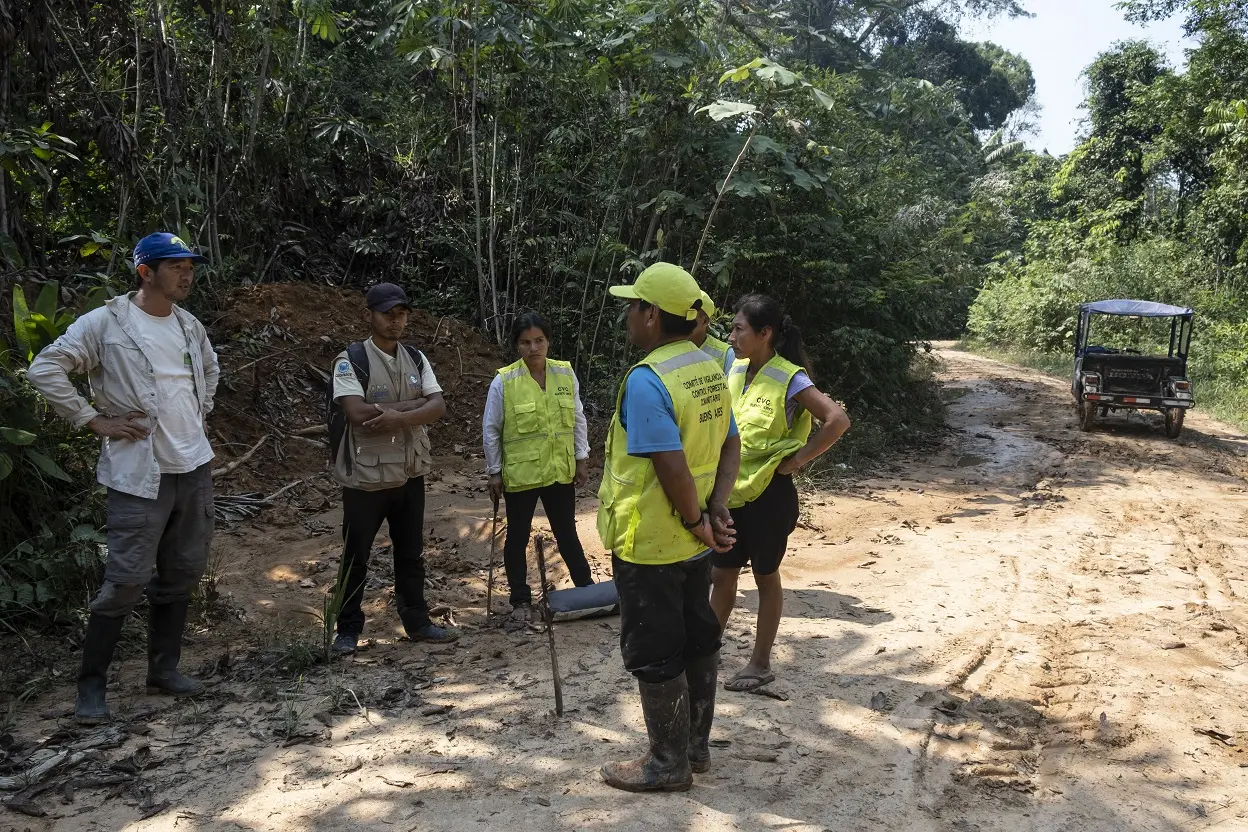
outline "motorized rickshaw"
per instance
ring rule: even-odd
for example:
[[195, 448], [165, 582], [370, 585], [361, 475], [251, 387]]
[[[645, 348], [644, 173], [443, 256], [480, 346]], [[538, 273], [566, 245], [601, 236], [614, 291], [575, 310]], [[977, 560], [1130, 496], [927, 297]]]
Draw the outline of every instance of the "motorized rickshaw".
[[[1187, 377], [1187, 364], [1194, 314], [1193, 309], [1145, 301], [1118, 299], [1081, 304], [1075, 343], [1075, 359], [1072, 387], [1082, 430], [1091, 430], [1099, 418], [1120, 410], [1157, 410], [1164, 415], [1166, 436], [1177, 439], [1181, 432], [1186, 410], [1194, 406], [1193, 388]], [[1169, 319], [1167, 348], [1167, 330], [1164, 319]]]

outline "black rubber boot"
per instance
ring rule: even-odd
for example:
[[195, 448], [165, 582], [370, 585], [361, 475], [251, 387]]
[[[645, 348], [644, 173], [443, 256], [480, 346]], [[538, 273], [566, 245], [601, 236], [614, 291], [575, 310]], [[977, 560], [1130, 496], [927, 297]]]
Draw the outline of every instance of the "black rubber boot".
[[75, 720], [80, 724], [93, 725], [109, 721], [111, 716], [106, 700], [107, 673], [125, 621], [125, 617], [107, 617], [94, 613], [89, 618], [83, 645], [83, 655], [78, 681], [78, 691], [75, 709]]
[[180, 601], [166, 604], [152, 604], [149, 609], [149, 666], [146, 683], [149, 693], [164, 693], [179, 697], [196, 695], [203, 691], [203, 683], [182, 674], [178, 671], [183, 634], [188, 613], [189, 602]]
[[719, 661], [719, 652], [687, 663], [685, 673], [687, 680], [689, 695], [690, 723], [688, 753], [691, 770], [696, 773], [706, 773], [710, 767], [709, 737], [713, 722]]
[[623, 790], [633, 792], [668, 791], [686, 791], [692, 784], [692, 774], [687, 753], [689, 733], [689, 689], [684, 674], [672, 680], [660, 683], [639, 682], [643, 710], [649, 741], [649, 754], [632, 761], [605, 764], [600, 771], [607, 785]]

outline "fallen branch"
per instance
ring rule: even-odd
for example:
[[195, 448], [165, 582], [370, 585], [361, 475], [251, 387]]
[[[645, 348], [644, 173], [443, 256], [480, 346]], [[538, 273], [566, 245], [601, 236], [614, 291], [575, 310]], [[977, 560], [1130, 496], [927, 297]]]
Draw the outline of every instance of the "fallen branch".
[[310, 362], [305, 362], [305, 365], [309, 371], [313, 374], [316, 379], [322, 383], [328, 385], [331, 383], [331, 378], [328, 373]]
[[231, 462], [222, 468], [213, 470], [211, 476], [214, 480], [218, 478], [229, 474], [250, 460], [264, 443], [270, 438], [270, 434], [264, 434], [257, 443], [250, 448], [247, 452], [237, 459]]
[[289, 354], [299, 350], [305, 349], [305, 347], [301, 346], [284, 349], [264, 355], [238, 367], [229, 369], [230, 373], [237, 373], [261, 362], [275, 357]]
[[264, 503], [270, 503], [278, 497], [304, 482], [301, 478], [285, 486], [263, 500]]
[[304, 437], [325, 434], [329, 431], [326, 424], [319, 424], [290, 431], [291, 435]]
[[710, 211], [703, 231], [699, 241], [696, 253], [689, 273], [696, 276], [704, 245], [709, 234], [721, 201], [732, 178], [736, 172], [751, 144], [758, 127], [757, 121], [755, 121], [741, 149], [719, 189], [718, 193]]
[[0, 777], [0, 791], [14, 791], [34, 785], [44, 779], [63, 764], [67, 767], [72, 767], [87, 757], [86, 752], [78, 752], [72, 753], [68, 750], [64, 750], [25, 772], [12, 776]]

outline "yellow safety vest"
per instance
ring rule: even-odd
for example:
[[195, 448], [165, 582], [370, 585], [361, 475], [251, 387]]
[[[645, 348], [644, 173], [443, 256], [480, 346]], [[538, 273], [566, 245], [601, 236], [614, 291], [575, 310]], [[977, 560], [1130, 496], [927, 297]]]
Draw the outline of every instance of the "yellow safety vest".
[[749, 363], [746, 359], [735, 362], [728, 377], [728, 383], [732, 396], [734, 413], [741, 441], [741, 462], [738, 476], [728, 504], [730, 508], [737, 508], [758, 498], [771, 482], [777, 468], [783, 460], [804, 446], [813, 426], [810, 413], [803, 408], [789, 427], [786, 415], [787, 390], [792, 379], [802, 368], [777, 354], [757, 372], [747, 391], [745, 387]]
[[[605, 468], [599, 495], [598, 530], [603, 544], [622, 560], [640, 564], [659, 565], [681, 562], [706, 549], [706, 545], [684, 528], [684, 520], [666, 496], [649, 458], [628, 455], [626, 432], [619, 419], [625, 384], [621, 384], [607, 442]], [[656, 373], [672, 398], [684, 454], [696, 486], [700, 508], [704, 509], [713, 488], [721, 450], [729, 430], [731, 404], [725, 378], [713, 359], [687, 340], [660, 346], [630, 370], [646, 365]]]
[[547, 383], [544, 391], [531, 376], [523, 359], [497, 371], [503, 383], [504, 417], [502, 440], [503, 466], [501, 473], [506, 491], [519, 491], [548, 486], [555, 483], [571, 483], [575, 472], [574, 428], [575, 424], [575, 376], [570, 363], [548, 359], [546, 369]]
[[704, 352], [716, 359], [718, 365], [722, 369], [725, 364], [726, 357], [731, 348], [728, 344], [708, 334], [700, 349]]

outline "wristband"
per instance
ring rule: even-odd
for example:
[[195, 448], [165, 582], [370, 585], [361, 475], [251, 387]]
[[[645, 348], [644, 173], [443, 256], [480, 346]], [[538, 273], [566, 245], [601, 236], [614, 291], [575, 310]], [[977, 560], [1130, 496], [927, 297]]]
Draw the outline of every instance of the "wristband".
[[685, 523], [682, 516], [682, 524], [686, 531], [691, 531], [701, 525], [706, 514], [706, 512], [701, 512], [696, 520], [691, 523]]

